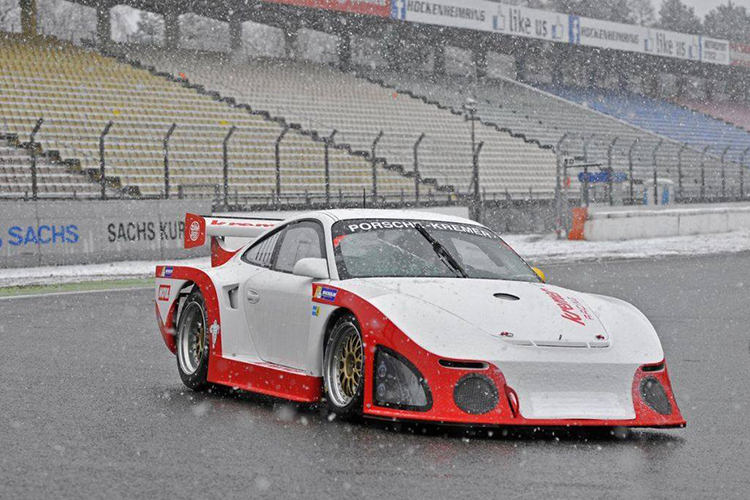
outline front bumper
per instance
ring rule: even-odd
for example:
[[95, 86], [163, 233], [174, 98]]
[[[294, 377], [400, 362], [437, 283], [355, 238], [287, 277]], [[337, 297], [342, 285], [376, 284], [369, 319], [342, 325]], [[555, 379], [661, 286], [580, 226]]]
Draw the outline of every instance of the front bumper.
[[[364, 415], [376, 418], [484, 426], [575, 427], [681, 428], [686, 425], [675, 400], [665, 363], [615, 370], [608, 376], [615, 379], [619, 392], [615, 391], [616, 401], [612, 402], [612, 398], [600, 400], [592, 399], [590, 394], [601, 394], [573, 389], [551, 393], [558, 397], [542, 409], [540, 404], [532, 405], [530, 401], [533, 395], [519, 378], [515, 384], [507, 382], [501, 366], [482, 360], [451, 360], [439, 357], [421, 348], [389, 322], [378, 334], [366, 339], [366, 344], [375, 352], [376, 346], [383, 346], [400, 354], [410, 361], [420, 372], [429, 386], [432, 402], [430, 408], [423, 411], [415, 411], [379, 406], [375, 403], [373, 384], [365, 384]], [[480, 374], [493, 382], [499, 396], [497, 406], [484, 414], [471, 414], [459, 408], [454, 399], [454, 391], [459, 380], [470, 374]], [[647, 404], [641, 393], [641, 383], [646, 378], [653, 378], [663, 387], [671, 410], [669, 414], [660, 413]], [[549, 382], [539, 381], [538, 386], [543, 388], [561, 384], [554, 371], [561, 366], [550, 363]], [[373, 355], [366, 358], [366, 372], [370, 378], [374, 373]], [[474, 365], [481, 364], [481, 369], [463, 367], [467, 362]], [[535, 419], [533, 415], [545, 415]], [[617, 415], [613, 419], [606, 415]]]

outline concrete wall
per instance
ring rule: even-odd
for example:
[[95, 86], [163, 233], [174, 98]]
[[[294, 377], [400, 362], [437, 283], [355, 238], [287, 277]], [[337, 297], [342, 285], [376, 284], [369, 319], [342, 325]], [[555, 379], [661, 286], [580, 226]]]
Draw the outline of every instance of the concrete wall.
[[735, 204], [655, 207], [590, 208], [584, 231], [585, 239], [591, 241], [624, 240], [689, 235], [724, 233], [739, 230], [750, 230], [750, 204], [744, 203]]
[[185, 212], [211, 213], [211, 202], [187, 201], [74, 201], [0, 202], [0, 268], [96, 263], [126, 260], [151, 260], [208, 255], [208, 248], [187, 251], [182, 248], [184, 220]]

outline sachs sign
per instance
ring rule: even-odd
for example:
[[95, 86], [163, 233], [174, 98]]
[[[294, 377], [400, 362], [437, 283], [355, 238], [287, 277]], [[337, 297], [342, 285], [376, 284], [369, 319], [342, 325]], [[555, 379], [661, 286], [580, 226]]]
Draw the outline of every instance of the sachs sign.
[[304, 7], [315, 8], [345, 12], [383, 17], [390, 17], [391, 13], [391, 0], [263, 0], [269, 3], [276, 3]]

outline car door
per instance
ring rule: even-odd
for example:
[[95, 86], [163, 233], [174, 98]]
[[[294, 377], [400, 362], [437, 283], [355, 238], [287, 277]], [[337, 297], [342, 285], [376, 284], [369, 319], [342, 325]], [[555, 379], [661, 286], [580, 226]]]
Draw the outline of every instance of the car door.
[[324, 233], [322, 225], [318, 221], [306, 220], [289, 224], [279, 236], [270, 270], [253, 276], [247, 280], [244, 291], [245, 305], [249, 328], [260, 357], [265, 361], [295, 368], [302, 368], [307, 346], [307, 339], [311, 317], [312, 279], [292, 274], [295, 264], [302, 258], [325, 258]]

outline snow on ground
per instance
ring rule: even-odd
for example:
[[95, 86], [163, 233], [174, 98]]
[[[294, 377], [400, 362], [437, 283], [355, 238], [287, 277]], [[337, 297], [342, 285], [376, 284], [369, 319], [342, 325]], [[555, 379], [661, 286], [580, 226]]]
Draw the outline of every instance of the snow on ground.
[[[643, 259], [733, 253], [750, 251], [750, 231], [741, 231], [732, 233], [709, 235], [683, 236], [666, 238], [609, 242], [595, 242], [559, 240], [553, 235], [508, 235], [504, 238], [522, 257], [535, 264], [549, 264], [580, 261], [612, 259]], [[103, 264], [13, 269], [0, 269], [0, 287], [68, 283], [85, 281], [151, 277], [158, 262], [150, 261], [129, 261]], [[171, 264], [196, 266], [202, 268], [211, 267], [208, 258], [173, 260]]]

